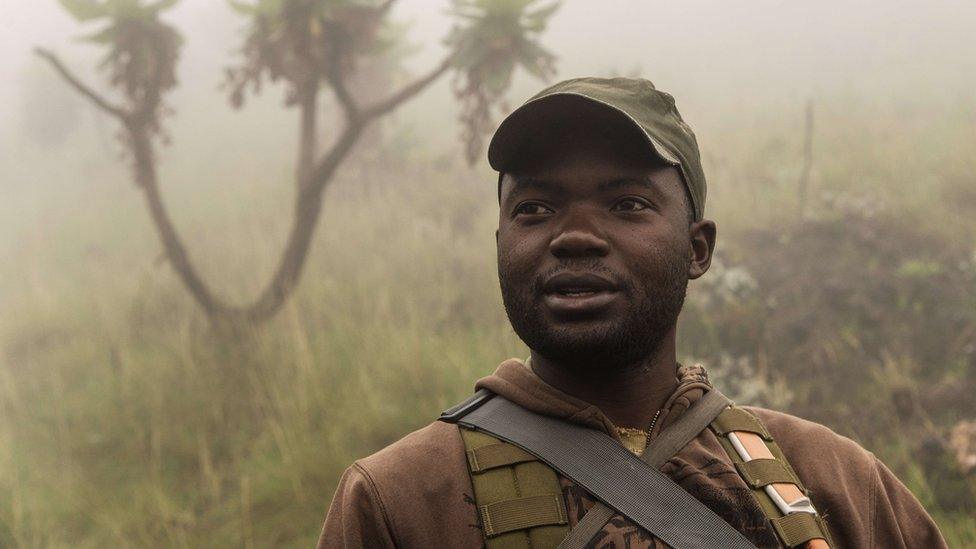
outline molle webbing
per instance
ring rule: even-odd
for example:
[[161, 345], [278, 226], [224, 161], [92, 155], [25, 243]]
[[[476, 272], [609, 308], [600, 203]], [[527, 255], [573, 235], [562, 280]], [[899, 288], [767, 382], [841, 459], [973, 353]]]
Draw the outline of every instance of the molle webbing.
[[552, 469], [524, 450], [484, 433], [461, 427], [460, 433], [465, 446], [478, 513], [484, 532], [487, 549], [503, 549], [556, 547], [569, 531], [567, 513], [558, 478]]
[[467, 450], [466, 454], [470, 472], [478, 473], [498, 467], [533, 461], [538, 461], [535, 457], [520, 448], [504, 442], [499, 442]]
[[[758, 419], [744, 409], [733, 406], [723, 411], [712, 423], [710, 427], [729, 456], [740, 475], [749, 487], [782, 543], [788, 548], [801, 547], [809, 549], [833, 547], [826, 525], [809, 501], [809, 495], [779, 447]], [[746, 450], [752, 459], [744, 460], [736, 446], [736, 442], [740, 448], [752, 445], [753, 450]], [[774, 490], [784, 500], [777, 503], [767, 490]], [[784, 495], [800, 496], [790, 503]], [[769, 452], [765, 455], [757, 455], [752, 452], [763, 453], [763, 447]], [[785, 512], [781, 507], [784, 503], [788, 507]]]
[[[570, 532], [558, 477], [552, 468], [524, 450], [485, 433], [459, 425], [466, 452], [479, 517], [483, 525], [487, 549], [526, 549], [558, 546]], [[784, 545], [791, 548], [826, 549], [833, 546], [827, 527], [810, 502], [808, 493], [768, 431], [756, 417], [742, 408], [732, 406], [723, 410], [709, 426], [729, 456], [739, 474], [750, 488], [776, 534]], [[484, 390], [446, 412], [441, 416], [444, 421], [455, 422], [490, 399], [491, 395]], [[574, 533], [593, 515], [600, 515], [601, 520], [589, 521], [603, 525], [613, 512], [598, 503], [586, 514]], [[743, 459], [733, 442], [733, 437], [740, 447], [751, 445], [759, 453], [747, 448], [750, 460]], [[682, 444], [660, 449], [665, 459], [679, 449]], [[767, 487], [777, 492], [781, 500], [778, 504], [767, 491]], [[586, 534], [579, 538], [584, 541], [593, 534]], [[784, 513], [779, 505], [786, 505], [788, 513]], [[715, 391], [714, 400], [723, 397]]]
[[741, 462], [735, 463], [736, 468], [742, 477], [751, 488], [761, 488], [774, 483], [790, 483], [798, 485], [799, 481], [786, 466], [784, 462], [776, 459], [754, 459], [747, 462]]
[[[478, 507], [482, 513], [494, 510], [485, 506], [493, 502], [545, 494], [546, 490], [532, 493], [521, 487], [522, 477], [517, 474], [520, 467], [539, 465], [555, 470], [671, 547], [686, 549], [710, 549], [714, 547], [729, 549], [755, 549], [755, 545], [713, 511], [659, 471], [653, 468], [604, 433], [526, 410], [500, 396], [479, 401], [477, 395], [469, 402], [446, 413], [462, 427], [473, 429], [482, 434], [491, 434], [481, 445], [494, 444], [502, 440], [518, 446], [539, 457], [548, 467], [538, 462], [515, 464], [515, 491], [500, 483], [495, 486], [507, 494], [492, 494], [487, 500], [482, 495], [492, 487], [483, 480], [494, 473], [502, 473], [507, 467], [499, 467], [471, 475]], [[490, 526], [492, 535], [502, 532], [493, 521]], [[531, 546], [555, 546], [546, 542], [542, 545], [533, 541]], [[562, 517], [550, 517], [550, 521], [561, 522]], [[461, 430], [462, 438], [471, 431]], [[528, 541], [523, 534], [522, 547]], [[468, 443], [468, 450], [476, 448]]]
[[791, 548], [807, 545], [819, 540], [822, 543], [830, 544], [825, 524], [819, 516], [804, 512], [797, 512], [776, 518], [770, 519], [775, 531], [786, 546]]
[[733, 406], [725, 410], [715, 419], [711, 425], [714, 432], [719, 435], [726, 435], [730, 432], [739, 431], [751, 432], [760, 436], [765, 440], [772, 441], [772, 437], [756, 417], [741, 408]]

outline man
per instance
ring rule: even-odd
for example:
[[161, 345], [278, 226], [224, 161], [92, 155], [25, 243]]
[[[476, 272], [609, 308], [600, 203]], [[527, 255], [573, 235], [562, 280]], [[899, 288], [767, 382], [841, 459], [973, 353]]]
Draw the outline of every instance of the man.
[[[476, 382], [481, 394], [564, 424], [598, 431], [638, 456], [653, 449], [697, 409], [717, 398], [702, 367], [682, 367], [676, 363], [676, 324], [688, 282], [708, 271], [716, 239], [716, 223], [704, 218], [705, 185], [696, 138], [677, 112], [672, 98], [645, 80], [584, 78], [561, 82], [541, 92], [503, 121], [489, 145], [489, 162], [499, 173], [498, 271], [504, 303], [513, 328], [532, 351], [528, 361], [506, 360], [493, 375]], [[373, 455], [355, 462], [344, 474], [327, 515], [319, 547], [554, 547], [571, 532], [590, 528], [582, 542], [591, 547], [665, 547], [659, 536], [631, 519], [637, 515], [597, 503], [611, 499], [581, 487], [589, 482], [556, 473], [551, 461], [527, 445], [515, 447], [508, 438], [438, 420]], [[657, 470], [754, 546], [945, 547], [941, 534], [912, 494], [869, 451], [819, 425], [774, 411], [750, 407], [733, 429], [721, 430], [718, 416], [708, 428], [697, 428], [675, 454], [664, 456]], [[762, 451], [764, 464], [783, 462], [766, 482], [750, 477], [748, 461]], [[492, 448], [495, 464], [478, 463], [487, 459], [483, 446]], [[759, 442], [759, 449], [743, 449], [749, 435]], [[461, 416], [485, 399], [462, 406]], [[785, 503], [784, 489], [795, 490], [795, 497]]]

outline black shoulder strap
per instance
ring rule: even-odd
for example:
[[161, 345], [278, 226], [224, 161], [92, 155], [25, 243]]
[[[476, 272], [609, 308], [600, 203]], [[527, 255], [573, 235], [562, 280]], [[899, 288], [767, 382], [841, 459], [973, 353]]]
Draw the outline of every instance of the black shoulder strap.
[[731, 549], [756, 549], [748, 540], [721, 518], [667, 477], [641, 460], [604, 433], [531, 412], [499, 396], [487, 392], [445, 412], [442, 418], [468, 428], [480, 430], [520, 447], [533, 454], [559, 472], [574, 481], [605, 504], [621, 513], [675, 549], [699, 549], [721, 547]]
[[459, 419], [483, 404], [495, 394], [486, 389], [481, 389], [473, 395], [465, 400], [443, 411], [437, 419], [450, 423], [457, 423]]
[[[733, 403], [718, 390], [713, 388], [692, 404], [691, 408], [685, 412], [673, 423], [664, 429], [649, 445], [640, 457], [647, 465], [656, 470], [702, 432], [725, 409]], [[582, 549], [588, 546], [593, 538], [599, 533], [616, 512], [611, 509], [597, 501], [576, 524], [556, 549]]]

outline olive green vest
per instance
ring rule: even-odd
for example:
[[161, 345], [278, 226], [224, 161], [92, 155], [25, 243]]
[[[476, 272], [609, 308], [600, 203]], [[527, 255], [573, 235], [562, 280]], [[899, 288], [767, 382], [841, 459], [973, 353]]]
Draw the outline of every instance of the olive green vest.
[[[549, 466], [525, 450], [482, 432], [459, 427], [464, 444], [477, 507], [487, 549], [520, 549], [556, 547], [569, 532], [568, 518], [559, 478]], [[733, 406], [724, 410], [709, 426], [715, 434], [762, 509], [779, 539], [787, 547], [825, 548], [833, 546], [825, 523], [810, 505], [808, 511], [785, 513], [766, 488], [775, 485], [777, 495], [783, 488], [810, 497], [778, 446], [758, 418], [741, 408]], [[773, 458], [744, 460], [734, 446], [750, 435], [758, 435]]]

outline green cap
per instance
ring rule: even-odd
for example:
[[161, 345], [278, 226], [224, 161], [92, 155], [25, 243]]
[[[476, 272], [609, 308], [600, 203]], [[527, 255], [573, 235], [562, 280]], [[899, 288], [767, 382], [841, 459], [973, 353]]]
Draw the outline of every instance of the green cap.
[[611, 113], [633, 124], [646, 139], [650, 151], [665, 162], [679, 168], [691, 198], [696, 220], [703, 218], [706, 189], [706, 183], [696, 138], [690, 127], [681, 118], [672, 96], [655, 88], [652, 82], [645, 79], [629, 78], [602, 78], [586, 77], [562, 81], [541, 91], [509, 115], [500, 125], [493, 136], [488, 149], [488, 160], [493, 169], [503, 173], [516, 157], [519, 150], [541, 129], [563, 120], [583, 116], [594, 106], [600, 111]]

